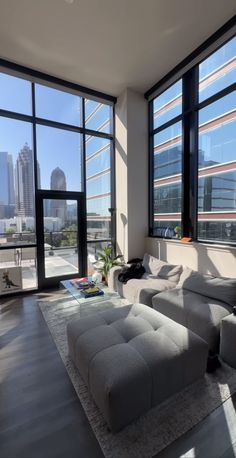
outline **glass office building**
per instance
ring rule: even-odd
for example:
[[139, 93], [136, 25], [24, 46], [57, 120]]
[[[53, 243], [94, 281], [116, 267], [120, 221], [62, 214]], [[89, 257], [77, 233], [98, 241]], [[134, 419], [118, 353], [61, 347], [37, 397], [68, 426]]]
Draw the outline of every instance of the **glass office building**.
[[177, 237], [178, 228], [183, 230], [183, 218], [189, 218], [183, 205], [184, 193], [189, 191], [183, 186], [186, 181], [185, 175], [190, 173], [190, 168], [194, 169], [191, 173], [197, 184], [193, 197], [197, 200], [195, 217], [197, 221], [196, 239], [201, 240], [228, 242], [236, 243], [236, 92], [234, 87], [236, 80], [236, 38], [234, 37], [198, 65], [194, 70], [197, 80], [193, 89], [197, 95], [194, 101], [192, 110], [194, 118], [191, 128], [190, 136], [195, 135], [196, 140], [191, 151], [191, 145], [187, 152], [191, 157], [192, 165], [186, 172], [184, 168], [186, 160], [186, 151], [184, 152], [183, 136], [189, 128], [186, 119], [189, 110], [185, 110], [185, 104], [188, 97], [186, 79], [188, 75], [183, 77], [158, 96], [152, 101], [153, 113], [151, 136], [153, 144], [153, 165], [152, 169], [153, 205], [152, 235], [167, 237]]

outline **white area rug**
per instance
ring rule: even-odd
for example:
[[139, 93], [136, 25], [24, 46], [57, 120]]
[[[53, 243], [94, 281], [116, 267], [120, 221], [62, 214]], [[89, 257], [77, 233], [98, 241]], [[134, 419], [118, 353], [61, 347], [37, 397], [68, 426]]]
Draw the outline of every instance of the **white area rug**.
[[[90, 423], [106, 458], [151, 458], [169, 444], [189, 430], [208, 415], [231, 396], [236, 390], [236, 370], [224, 365], [212, 375], [206, 375], [204, 379], [200, 380], [183, 391], [173, 396], [159, 406], [154, 408], [117, 434], [113, 434], [108, 431], [104, 419], [91, 398], [83, 381], [68, 355], [66, 332], [66, 325], [74, 317], [87, 316], [106, 309], [120, 306], [120, 300], [97, 304], [85, 304], [81, 306], [66, 293], [58, 293], [49, 299], [39, 302], [39, 306], [51, 333], [72, 382]], [[123, 306], [128, 303], [124, 299]]]

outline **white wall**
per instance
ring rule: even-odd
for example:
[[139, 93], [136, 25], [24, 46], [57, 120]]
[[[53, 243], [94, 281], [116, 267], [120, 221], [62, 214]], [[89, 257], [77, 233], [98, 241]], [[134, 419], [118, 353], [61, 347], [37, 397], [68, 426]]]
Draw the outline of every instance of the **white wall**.
[[128, 176], [127, 161], [128, 163], [127, 152], [128, 139], [127, 130], [127, 91], [124, 91], [118, 99], [115, 107], [116, 119], [116, 147], [115, 151], [116, 185], [116, 222], [117, 252], [124, 255], [124, 256], [127, 261], [128, 251], [128, 229], [127, 225], [128, 211]]
[[202, 273], [208, 273], [217, 276], [236, 277], [236, 248], [218, 245], [214, 245], [199, 243], [189, 243], [183, 244], [179, 241], [171, 240], [165, 240], [154, 238], [147, 238], [145, 247], [147, 252], [165, 261], [175, 264], [180, 264], [189, 266], [189, 267]]
[[121, 94], [116, 105], [116, 197], [117, 219], [117, 246], [118, 252], [123, 253], [126, 260], [136, 257], [142, 256], [145, 249], [145, 238], [148, 232], [148, 118], [147, 120], [148, 109], [147, 102], [142, 95], [128, 88]]

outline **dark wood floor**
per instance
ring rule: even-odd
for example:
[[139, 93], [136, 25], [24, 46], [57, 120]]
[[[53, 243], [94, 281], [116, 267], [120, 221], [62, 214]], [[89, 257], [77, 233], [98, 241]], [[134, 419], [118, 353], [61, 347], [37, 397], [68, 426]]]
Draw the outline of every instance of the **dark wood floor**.
[[232, 458], [236, 457], [236, 395], [232, 395], [234, 396], [228, 400], [205, 419], [195, 427], [160, 453], [158, 454], [158, 458], [209, 458]]
[[0, 458], [50, 458], [54, 457], [73, 458], [101, 458], [103, 455], [89, 424], [50, 334], [48, 328], [36, 303], [36, 296], [28, 296], [28, 297], [9, 300], [3, 302], [0, 318], [0, 423]]
[[[92, 431], [50, 334], [46, 324], [37, 305], [37, 296], [32, 295], [1, 301], [0, 324], [0, 458], [96, 458], [104, 457]], [[232, 458], [236, 456], [236, 394], [198, 425], [160, 453], [157, 458], [196, 458]]]

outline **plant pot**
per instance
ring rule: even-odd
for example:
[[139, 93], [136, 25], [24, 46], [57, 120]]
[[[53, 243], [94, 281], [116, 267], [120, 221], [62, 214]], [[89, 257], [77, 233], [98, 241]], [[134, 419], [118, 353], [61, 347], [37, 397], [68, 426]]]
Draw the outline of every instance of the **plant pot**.
[[102, 280], [102, 282], [105, 283], [103, 284], [107, 286], [108, 284], [108, 277], [107, 277], [103, 275]]

